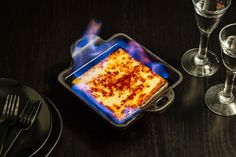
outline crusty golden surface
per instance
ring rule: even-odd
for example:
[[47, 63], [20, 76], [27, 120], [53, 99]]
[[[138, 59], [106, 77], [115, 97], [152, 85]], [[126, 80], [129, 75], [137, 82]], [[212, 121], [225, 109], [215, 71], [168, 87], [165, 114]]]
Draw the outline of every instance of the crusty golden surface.
[[118, 120], [125, 118], [128, 114], [144, 104], [147, 100], [163, 86], [167, 83], [166, 80], [157, 74], [156, 74], [148, 67], [142, 64], [138, 61], [133, 58], [123, 49], [119, 48], [119, 49], [115, 51], [109, 56], [90, 69], [79, 77], [73, 80], [72, 84], [92, 95], [100, 104], [104, 106], [111, 111]]

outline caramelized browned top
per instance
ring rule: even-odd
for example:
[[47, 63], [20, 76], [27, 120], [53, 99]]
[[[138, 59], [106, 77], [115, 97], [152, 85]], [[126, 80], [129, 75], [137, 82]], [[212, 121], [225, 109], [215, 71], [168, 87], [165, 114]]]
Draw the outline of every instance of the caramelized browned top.
[[128, 114], [137, 108], [141, 106], [156, 92], [165, 84], [167, 83], [165, 79], [154, 73], [153, 73], [151, 69], [133, 58], [125, 51], [121, 47], [105, 59], [96, 65], [79, 77], [75, 79], [72, 83], [82, 90], [84, 90], [92, 95], [99, 103], [107, 108], [114, 113], [114, 116], [119, 120], [124, 118]]

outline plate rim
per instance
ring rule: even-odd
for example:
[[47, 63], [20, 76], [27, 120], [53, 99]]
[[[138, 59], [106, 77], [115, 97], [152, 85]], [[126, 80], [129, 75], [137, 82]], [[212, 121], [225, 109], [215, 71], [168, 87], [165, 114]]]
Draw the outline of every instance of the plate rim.
[[[10, 85], [6, 85], [6, 87], [11, 87], [10, 84], [14, 85], [23, 89], [25, 88], [33, 91], [43, 100], [43, 103], [47, 110], [48, 110], [49, 116], [49, 122], [50, 124], [48, 132], [46, 137], [40, 145], [39, 143], [39, 147], [38, 147], [33, 151], [31, 152], [33, 153], [29, 153], [31, 154], [26, 156], [31, 157], [35, 155], [33, 154], [36, 154], [47, 142], [51, 135], [53, 123], [52, 114], [47, 102], [45, 100], [43, 96], [36, 90], [31, 87], [29, 87], [29, 86], [22, 83], [18, 80], [17, 80], [10, 78], [0, 77], [0, 82], [4, 82], [4, 81]], [[3, 84], [2, 86], [4, 86]]]
[[51, 110], [49, 109], [48, 105], [44, 99], [45, 98], [40, 95], [43, 99], [45, 102], [45, 104], [49, 112], [50, 118], [50, 128], [48, 134], [46, 138], [40, 147], [36, 150], [30, 155], [28, 156], [30, 157], [35, 156], [33, 155], [37, 154], [38, 150], [39, 152], [41, 148], [46, 144], [50, 137], [52, 132], [53, 122]]
[[[31, 154], [27, 157], [35, 157], [39, 155], [40, 155], [40, 151], [44, 149], [46, 153], [45, 152], [45, 157], [48, 157], [52, 152], [55, 148], [61, 138], [64, 126], [63, 123], [63, 119], [58, 109], [52, 101], [46, 96], [42, 94], [41, 94], [36, 90], [31, 87], [30, 87], [15, 79], [3, 77], [0, 77], [0, 82], [2, 81], [6, 81], [11, 84], [28, 88], [34, 91], [41, 97], [45, 104], [47, 109], [48, 109], [50, 118], [50, 126], [48, 134], [44, 141], [40, 146], [38, 149], [37, 149]], [[46, 148], [43, 148], [47, 143], [50, 139], [50, 137], [52, 137], [52, 130], [57, 128], [59, 130], [53, 141], [53, 145], [52, 143], [51, 146]], [[53, 119], [54, 118], [57, 117], [58, 122], [59, 126], [55, 127], [55, 125], [53, 121]], [[52, 110], [54, 110], [54, 117], [53, 117], [53, 113]]]
[[[55, 148], [60, 140], [62, 135], [63, 129], [64, 128], [63, 121], [62, 117], [58, 109], [55, 105], [47, 96], [43, 95], [42, 96], [44, 99], [46, 103], [49, 107], [50, 108], [54, 110], [55, 111], [55, 115], [59, 116], [58, 117], [58, 121], [60, 125], [59, 127], [57, 125], [57, 128], [59, 128], [58, 130], [59, 130], [57, 135], [55, 139], [54, 140], [53, 144], [51, 145], [52, 146], [45, 149], [42, 147], [37, 153], [32, 156], [33, 157], [35, 157], [41, 155], [40, 152], [40, 150], [43, 150], [43, 148], [46, 153], [45, 154], [44, 153], [45, 157], [49, 157], [49, 156]], [[56, 129], [54, 128], [53, 127], [52, 125], [52, 128], [53, 129]], [[53, 124], [54, 125], [55, 127], [55, 124]], [[49, 106], [50, 105], [52, 106]], [[52, 117], [53, 119], [53, 116]]]

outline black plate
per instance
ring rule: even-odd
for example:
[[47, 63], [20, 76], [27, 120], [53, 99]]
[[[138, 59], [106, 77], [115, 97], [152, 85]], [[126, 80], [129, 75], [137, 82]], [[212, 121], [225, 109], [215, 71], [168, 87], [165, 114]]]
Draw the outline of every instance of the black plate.
[[22, 84], [15, 80], [3, 78], [0, 78], [0, 112], [2, 112], [3, 105], [7, 94], [15, 94], [20, 96], [20, 111], [27, 99], [31, 99], [38, 100], [42, 101], [42, 106], [40, 110], [36, 120], [33, 124], [29, 130], [22, 132], [19, 137], [14, 144], [12, 148], [7, 155], [9, 157], [24, 157], [31, 156], [38, 152], [43, 146], [47, 141], [49, 139], [52, 127], [52, 116], [47, 104], [43, 98], [33, 89]]
[[56, 155], [53, 155], [53, 151], [55, 147], [59, 141], [60, 138], [62, 134], [63, 127], [63, 123], [62, 118], [58, 110], [53, 103], [49, 99], [45, 97], [45, 101], [46, 101], [50, 110], [52, 114], [52, 129], [51, 134], [48, 140], [47, 141], [39, 151], [33, 156], [31, 157], [46, 157], [50, 156], [54, 157]]

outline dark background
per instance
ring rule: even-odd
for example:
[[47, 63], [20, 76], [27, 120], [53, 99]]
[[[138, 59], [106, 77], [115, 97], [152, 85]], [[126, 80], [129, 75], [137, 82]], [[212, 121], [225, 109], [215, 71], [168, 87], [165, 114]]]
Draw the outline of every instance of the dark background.
[[[43, 1], [17, 1], [1, 2], [0, 11], [0, 77], [14, 78], [35, 89], [50, 98], [56, 105], [61, 113], [64, 120], [64, 127], [62, 139], [51, 156], [60, 157], [111, 157], [189, 157], [236, 157], [236, 117], [224, 117], [218, 116], [209, 111], [205, 105], [204, 96], [207, 89], [217, 83], [223, 83], [225, 78], [225, 71], [222, 64], [218, 72], [210, 78], [195, 78], [188, 75], [183, 70], [180, 63], [181, 56], [186, 50], [198, 46], [199, 40], [199, 32], [195, 21], [193, 8], [191, 0], [160, 1], [156, 0], [125, 0], [121, 1], [107, 0], [88, 0], [84, 1], [78, 0], [47, 0]], [[103, 25], [100, 35], [104, 40], [116, 33], [123, 32], [130, 36], [182, 72], [184, 76], [183, 82], [175, 89], [176, 99], [172, 106], [162, 114], [148, 113], [133, 125], [125, 130], [114, 129], [107, 124], [93, 112], [84, 106], [82, 101], [78, 100], [58, 83], [57, 78], [59, 73], [70, 65], [70, 55], [69, 48], [71, 43], [82, 36], [90, 20], [95, 18], [102, 21]], [[220, 56], [220, 48], [218, 40], [219, 30], [225, 25], [236, 22], [236, 4], [233, 0], [232, 5], [215, 31], [211, 35], [208, 48]]]

